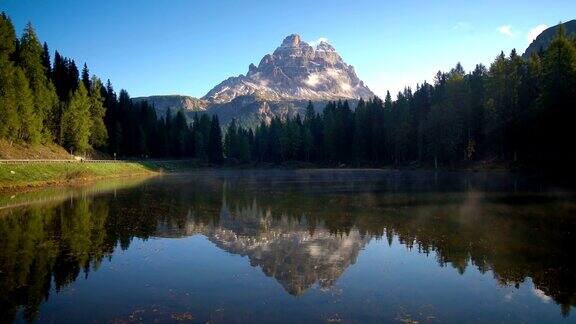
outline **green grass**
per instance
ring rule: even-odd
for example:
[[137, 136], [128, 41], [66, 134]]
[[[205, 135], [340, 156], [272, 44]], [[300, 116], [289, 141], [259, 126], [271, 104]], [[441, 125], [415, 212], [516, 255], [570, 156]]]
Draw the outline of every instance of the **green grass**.
[[160, 168], [154, 165], [135, 162], [117, 163], [73, 163], [58, 162], [54, 163], [5, 164], [0, 164], [0, 188], [12, 188], [43, 185], [95, 179], [110, 177], [116, 177], [143, 174], [152, 174]]
[[140, 185], [144, 182], [149, 180], [149, 177], [128, 177], [106, 178], [87, 183], [81, 183], [77, 185], [36, 187], [24, 190], [0, 190], [0, 217], [1, 219], [3, 209], [11, 208], [38, 203], [58, 203], [71, 197], [99, 194]]

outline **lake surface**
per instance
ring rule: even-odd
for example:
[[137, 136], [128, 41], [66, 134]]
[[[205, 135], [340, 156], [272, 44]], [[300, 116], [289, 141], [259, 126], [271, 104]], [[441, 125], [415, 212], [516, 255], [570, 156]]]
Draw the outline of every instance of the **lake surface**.
[[143, 180], [128, 180], [78, 188], [53, 188], [41, 192], [0, 196], [0, 322], [139, 322], [143, 321], [242, 322], [344, 322], [348, 323], [387, 322], [576, 322], [573, 306], [576, 302], [576, 194], [544, 184], [535, 179], [500, 173], [450, 173], [353, 170], [304, 170], [300, 171], [208, 171]]

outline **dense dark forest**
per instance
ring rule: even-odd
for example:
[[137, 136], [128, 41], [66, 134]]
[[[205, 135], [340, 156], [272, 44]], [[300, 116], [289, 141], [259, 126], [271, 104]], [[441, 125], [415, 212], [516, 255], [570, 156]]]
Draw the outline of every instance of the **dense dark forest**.
[[288, 161], [299, 161], [325, 165], [392, 166], [460, 166], [481, 161], [512, 164], [520, 166], [566, 169], [576, 162], [573, 146], [574, 135], [571, 128], [576, 116], [576, 39], [567, 37], [562, 27], [547, 49], [533, 54], [526, 61], [513, 50], [508, 56], [501, 52], [489, 67], [479, 65], [467, 73], [459, 63], [449, 73], [438, 72], [433, 84], [423, 83], [414, 90], [407, 88], [393, 100], [389, 92], [384, 100], [377, 98], [359, 101], [355, 108], [345, 101], [327, 103], [321, 114], [316, 114], [311, 102], [303, 114], [291, 119], [274, 119], [269, 123], [262, 123], [254, 129], [245, 129], [233, 120], [223, 132], [217, 117], [199, 113], [189, 120], [182, 111], [157, 116], [154, 108], [145, 102], [133, 103], [126, 90], [115, 92], [109, 79], [105, 85], [95, 76], [90, 76], [87, 64], [80, 73], [75, 62], [55, 52], [53, 62], [46, 42], [42, 47], [30, 23], [18, 40], [9, 17], [2, 13], [0, 21], [0, 138], [13, 142], [36, 144], [54, 142], [74, 153], [107, 152], [110, 156], [142, 158], [192, 158], [216, 164], [280, 163]]
[[254, 132], [240, 128], [233, 122], [228, 126], [224, 143], [226, 158], [238, 162], [261, 161], [277, 163], [288, 160], [307, 161], [334, 164], [373, 165], [395, 165], [457, 166], [482, 161], [504, 162], [526, 167], [568, 168], [576, 164], [571, 126], [576, 116], [576, 40], [568, 38], [562, 28], [547, 49], [534, 54], [526, 61], [513, 50], [507, 58], [502, 52], [489, 67], [477, 65], [473, 71], [466, 73], [460, 64], [447, 73], [438, 72], [433, 84], [423, 83], [413, 91], [408, 87], [393, 101], [389, 93], [384, 100], [376, 98], [366, 101], [361, 100], [353, 111], [347, 101], [328, 103], [321, 114], [315, 114], [311, 102], [303, 116], [283, 121], [275, 119], [269, 124], [262, 123]]
[[12, 142], [37, 145], [49, 143], [59, 144], [73, 154], [85, 154], [97, 151], [107, 152], [110, 156], [144, 158], [152, 157], [201, 158], [213, 163], [223, 163], [221, 128], [217, 117], [199, 116], [191, 126], [182, 112], [168, 113], [164, 118], [158, 118], [154, 108], [145, 103], [134, 104], [125, 89], [116, 94], [109, 79], [105, 86], [97, 76], [91, 76], [86, 64], [79, 70], [74, 60], [65, 57], [56, 51], [52, 62], [48, 44], [41, 44], [31, 24], [27, 25], [20, 39], [16, 37], [14, 27], [7, 14], [1, 13], [0, 23], [0, 138]]

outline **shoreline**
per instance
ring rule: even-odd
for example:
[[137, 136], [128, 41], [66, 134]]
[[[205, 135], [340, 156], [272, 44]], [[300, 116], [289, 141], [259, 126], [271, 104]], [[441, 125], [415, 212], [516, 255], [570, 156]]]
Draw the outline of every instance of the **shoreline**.
[[131, 176], [115, 177], [77, 182], [63, 183], [52, 185], [29, 187], [20, 187], [16, 189], [5, 191], [0, 191], [0, 218], [2, 217], [1, 212], [3, 211], [39, 203], [50, 203], [59, 202], [68, 198], [86, 194], [98, 194], [139, 185], [155, 177], [146, 175], [135, 175]]
[[156, 176], [163, 173], [162, 167], [135, 161], [136, 162], [100, 163], [79, 163], [57, 162], [30, 163], [20, 164], [0, 164], [0, 193], [23, 191], [40, 188], [83, 184], [106, 179], [111, 179], [146, 176]]
[[81, 186], [107, 179], [114, 180], [126, 178], [154, 177], [163, 174], [162, 172], [156, 172], [153, 171], [149, 172], [136, 173], [124, 174], [119, 174], [107, 176], [86, 177], [67, 179], [69, 180], [50, 180], [34, 182], [14, 184], [15, 185], [4, 184], [0, 184], [0, 194], [7, 193], [19, 193], [31, 190], [55, 187], [68, 187]]
[[422, 166], [414, 166], [394, 167], [390, 166], [328, 165], [320, 165], [309, 163], [290, 162], [279, 164], [269, 164], [223, 165], [215, 166], [195, 160], [152, 160], [150, 161], [123, 161], [111, 163], [106, 161], [74, 162], [56, 161], [52, 162], [46, 161], [31, 161], [27, 163], [0, 163], [0, 193], [12, 192], [40, 188], [84, 184], [105, 179], [111, 179], [146, 176], [154, 176], [204, 170], [271, 170], [275, 169], [292, 170], [322, 169], [327, 170], [363, 170], [414, 171], [459, 172], [500, 172], [523, 173], [534, 175], [540, 173], [534, 170], [522, 170], [508, 167], [503, 164], [478, 164], [459, 167], [446, 167], [438, 168]]

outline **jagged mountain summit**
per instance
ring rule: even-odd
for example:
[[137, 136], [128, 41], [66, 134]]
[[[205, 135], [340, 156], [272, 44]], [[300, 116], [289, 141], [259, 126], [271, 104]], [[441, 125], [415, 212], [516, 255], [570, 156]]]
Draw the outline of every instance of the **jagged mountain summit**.
[[352, 99], [367, 98], [374, 96], [373, 92], [359, 79], [351, 65], [346, 64], [334, 48], [324, 40], [314, 47], [303, 41], [299, 35], [294, 34], [286, 37], [280, 46], [271, 54], [264, 55], [258, 66], [250, 64], [247, 74], [229, 78], [222, 82], [206, 94], [203, 99], [215, 104], [220, 104], [229, 102], [240, 96], [254, 96], [262, 99], [275, 101], [290, 100], [311, 100], [315, 101], [324, 100]]
[[293, 34], [286, 37], [278, 48], [271, 54], [265, 55], [258, 65], [250, 64], [247, 74], [229, 78], [219, 84], [200, 99], [184, 96], [155, 96], [134, 98], [136, 101], [145, 100], [154, 105], [161, 116], [169, 109], [174, 111], [181, 109], [190, 115], [199, 113], [217, 114], [223, 126], [235, 118], [242, 126], [253, 127], [263, 121], [270, 122], [274, 117], [287, 118], [302, 113], [309, 100], [313, 102], [318, 110], [322, 109], [327, 101], [338, 100], [350, 100], [352, 105], [361, 98], [366, 99], [373, 97], [374, 93], [359, 79], [353, 67], [344, 62], [332, 45], [325, 41], [313, 46], [303, 41], [299, 35]]

